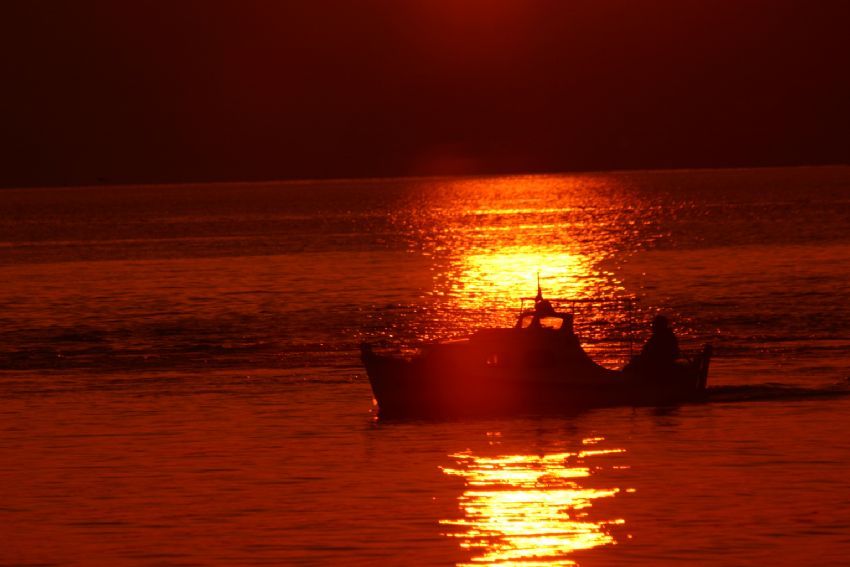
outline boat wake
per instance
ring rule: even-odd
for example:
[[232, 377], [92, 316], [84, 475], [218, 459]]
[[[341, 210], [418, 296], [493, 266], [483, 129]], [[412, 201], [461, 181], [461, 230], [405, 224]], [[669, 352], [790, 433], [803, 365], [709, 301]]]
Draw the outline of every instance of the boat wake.
[[778, 383], [769, 383], [750, 385], [737, 385], [708, 387], [706, 392], [708, 397], [707, 401], [714, 403], [764, 401], [785, 401], [817, 399], [832, 399], [850, 397], [850, 379], [842, 382], [821, 387], [804, 387]]

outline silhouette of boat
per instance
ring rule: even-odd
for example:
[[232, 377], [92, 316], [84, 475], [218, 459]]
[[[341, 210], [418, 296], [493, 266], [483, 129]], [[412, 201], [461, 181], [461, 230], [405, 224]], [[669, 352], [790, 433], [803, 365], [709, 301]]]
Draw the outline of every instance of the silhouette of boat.
[[534, 300], [534, 308], [524, 309], [524, 302], [514, 328], [481, 329], [466, 339], [451, 340], [425, 346], [418, 355], [411, 357], [376, 353], [370, 344], [361, 344], [361, 355], [381, 417], [439, 417], [485, 415], [512, 415], [563, 412], [595, 407], [626, 405], [639, 406], [659, 406], [704, 400], [712, 345], [705, 345], [700, 354], [663, 365], [631, 364], [620, 370], [612, 370], [595, 363], [582, 347], [573, 329], [573, 313], [557, 312], [551, 303], [575, 302], [572, 300], [544, 300], [539, 287], [537, 297], [522, 300]]

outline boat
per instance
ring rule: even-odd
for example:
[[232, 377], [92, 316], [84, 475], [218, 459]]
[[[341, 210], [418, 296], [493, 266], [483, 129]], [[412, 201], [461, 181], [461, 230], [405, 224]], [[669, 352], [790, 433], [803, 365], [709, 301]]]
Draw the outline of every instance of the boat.
[[[712, 349], [708, 344], [695, 355], [659, 364], [634, 358], [623, 368], [616, 370], [598, 365], [583, 349], [573, 326], [576, 300], [545, 300], [538, 285], [538, 295], [524, 300], [514, 327], [477, 330], [469, 337], [426, 345], [414, 356], [380, 353], [369, 343], [361, 344], [361, 357], [381, 417], [460, 417], [480, 415], [493, 416], [560, 413], [605, 406], [663, 406], [704, 400]], [[573, 303], [572, 312], [557, 311], [553, 305]], [[534, 301], [531, 308], [523, 307], [528, 300]]]

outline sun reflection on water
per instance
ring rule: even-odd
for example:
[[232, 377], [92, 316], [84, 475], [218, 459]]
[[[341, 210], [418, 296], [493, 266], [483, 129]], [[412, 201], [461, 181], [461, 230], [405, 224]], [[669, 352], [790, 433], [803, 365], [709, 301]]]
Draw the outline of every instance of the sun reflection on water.
[[459, 259], [458, 272], [451, 282], [451, 292], [458, 308], [479, 308], [494, 301], [516, 302], [521, 297], [534, 295], [537, 285], [537, 273], [541, 274], [541, 283], [547, 296], [554, 297], [581, 298], [590, 295], [603, 284], [602, 278], [593, 270], [593, 260], [587, 256], [559, 250], [548, 250], [535, 246], [513, 246], [491, 251], [467, 254]]
[[[470, 327], [505, 327], [514, 325], [521, 298], [536, 295], [538, 272], [544, 297], [567, 299], [566, 303], [555, 303], [559, 310], [576, 313], [575, 328], [585, 347], [600, 363], [618, 366], [628, 359], [628, 338], [631, 328], [630, 296], [613, 274], [599, 267], [600, 259], [592, 254], [571, 251], [566, 247], [535, 245], [516, 245], [487, 250], [472, 249], [453, 258], [451, 266], [437, 277], [436, 292], [447, 309], [446, 313], [460, 328], [467, 319]], [[593, 299], [593, 304], [580, 302]]]
[[653, 229], [654, 221], [640, 195], [635, 194], [626, 177], [593, 175], [428, 179], [411, 188], [402, 214], [393, 220], [409, 251], [427, 259], [432, 281], [424, 282], [417, 300], [386, 316], [395, 326], [382, 337], [412, 352], [422, 343], [466, 337], [478, 329], [512, 327], [516, 322], [521, 298], [536, 295], [538, 271], [545, 297], [584, 301], [554, 304], [560, 312], [574, 312], [574, 328], [584, 348], [598, 363], [614, 368], [623, 366], [634, 352], [636, 322], [642, 317], [640, 304], [634, 301], [636, 293], [620, 277], [624, 255], [646, 239], [638, 236]]
[[[456, 464], [442, 469], [445, 474], [463, 477], [467, 487], [459, 499], [462, 518], [441, 520], [440, 524], [453, 528], [444, 535], [460, 539], [460, 546], [472, 554], [470, 562], [458, 566], [487, 565], [514, 566], [565, 566], [578, 564], [569, 556], [577, 551], [617, 544], [611, 528], [626, 523], [622, 518], [592, 520], [589, 511], [595, 500], [613, 497], [620, 492], [619, 488], [594, 488], [582, 485], [582, 480], [587, 481], [596, 469], [587, 465], [588, 458], [622, 452], [622, 449], [597, 449], [541, 455], [508, 455], [485, 457], [463, 452], [450, 455]], [[586, 444], [596, 444], [600, 439], [587, 439]]]
[[408, 225], [419, 237], [416, 247], [435, 259], [433, 296], [450, 309], [479, 310], [513, 307], [520, 297], [535, 295], [536, 275], [540, 272], [545, 296], [566, 298], [619, 297], [625, 293], [622, 284], [604, 264], [617, 247], [616, 241], [623, 237], [621, 218], [611, 214], [611, 206], [621, 201], [616, 196], [621, 189], [616, 178], [590, 176], [556, 176], [530, 177], [509, 177], [450, 180], [431, 188], [416, 208], [417, 213]]

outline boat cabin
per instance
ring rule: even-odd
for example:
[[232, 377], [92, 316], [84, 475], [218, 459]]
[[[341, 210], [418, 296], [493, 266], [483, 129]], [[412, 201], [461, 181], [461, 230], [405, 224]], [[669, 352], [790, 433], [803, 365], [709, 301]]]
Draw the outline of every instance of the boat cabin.
[[[534, 298], [523, 298], [523, 305], [521, 305], [520, 313], [515, 324], [515, 329], [549, 329], [556, 330], [571, 334], [575, 334], [573, 324], [574, 317], [573, 313], [558, 312], [552, 305], [551, 301], [544, 299], [539, 295]], [[534, 307], [529, 309], [524, 309], [524, 302], [528, 299], [534, 300]]]

